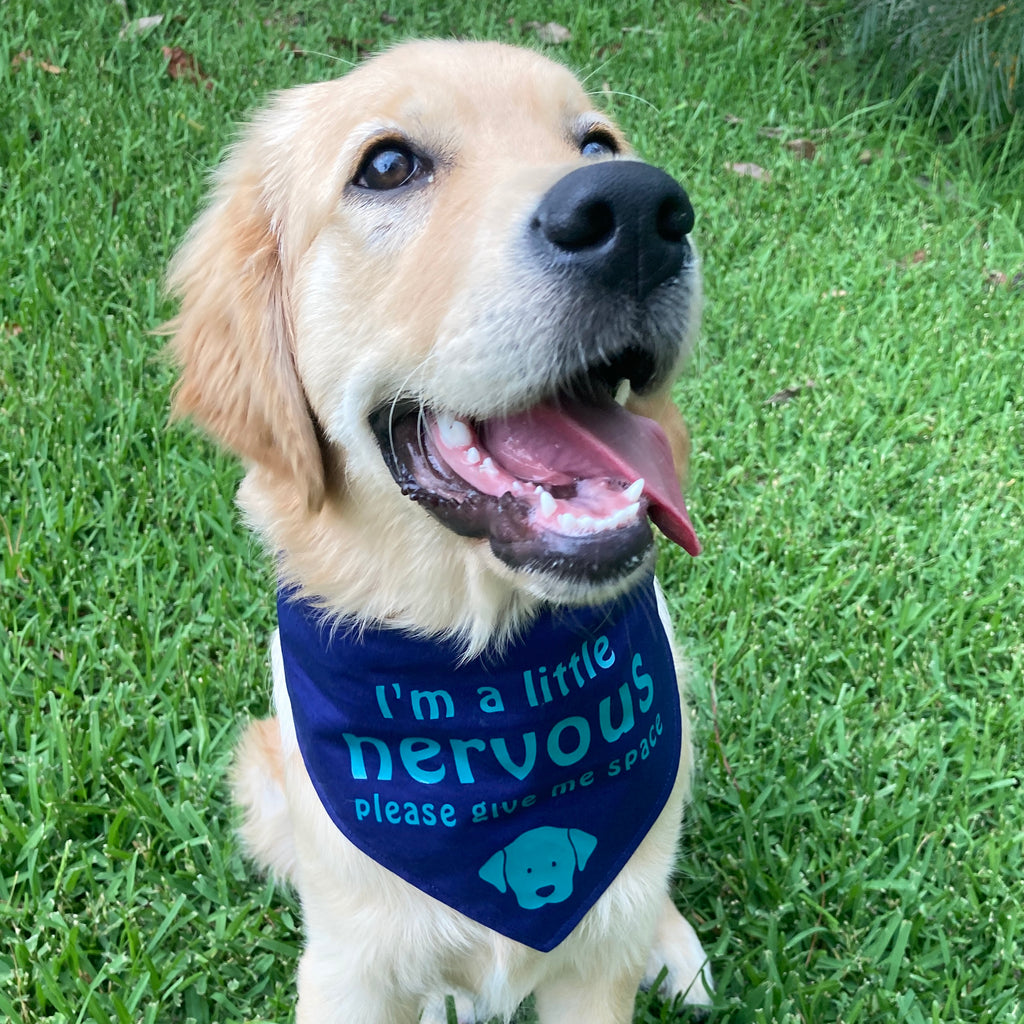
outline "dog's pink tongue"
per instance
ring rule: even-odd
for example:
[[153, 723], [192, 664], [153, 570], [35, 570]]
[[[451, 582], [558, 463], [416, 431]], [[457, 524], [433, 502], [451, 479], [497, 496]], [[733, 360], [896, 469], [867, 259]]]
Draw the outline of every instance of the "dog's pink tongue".
[[642, 477], [651, 519], [667, 537], [695, 557], [701, 549], [686, 509], [666, 436], [656, 421], [632, 413], [613, 402], [595, 407], [571, 403], [541, 405], [514, 416], [486, 421], [480, 428], [483, 443], [494, 460], [520, 478], [555, 486], [586, 478], [621, 478], [625, 486]]

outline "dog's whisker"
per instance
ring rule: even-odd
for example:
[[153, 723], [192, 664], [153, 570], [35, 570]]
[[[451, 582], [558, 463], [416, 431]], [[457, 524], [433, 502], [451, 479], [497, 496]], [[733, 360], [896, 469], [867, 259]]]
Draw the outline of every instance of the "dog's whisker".
[[[581, 77], [580, 84], [586, 87], [588, 82], [603, 71], [608, 66], [609, 66], [618, 55], [616, 54], [610, 54], [606, 59]], [[588, 95], [595, 95], [594, 91], [588, 89]]]
[[298, 48], [294, 52], [299, 55], [304, 56], [314, 56], [323, 58], [332, 62], [345, 65], [350, 68], [356, 67], [357, 63], [339, 56], [319, 51], [302, 48]]
[[613, 96], [626, 98], [644, 104], [660, 114], [662, 109], [652, 102], [641, 96], [620, 90], [606, 89], [602, 87], [600, 90], [590, 90], [589, 95], [596, 97], [602, 96], [603, 97]]
[[[421, 444], [426, 422], [427, 403], [422, 396], [423, 388], [421, 381], [425, 376], [430, 363], [436, 359], [436, 353], [432, 350], [419, 364], [410, 371], [396, 389], [391, 401], [388, 419], [389, 433], [389, 444], [392, 454], [397, 454], [394, 444], [393, 427], [398, 404], [402, 401], [415, 395], [415, 401], [417, 405], [417, 424], [418, 428], [416, 434]], [[415, 386], [411, 383], [415, 380], [419, 381]]]

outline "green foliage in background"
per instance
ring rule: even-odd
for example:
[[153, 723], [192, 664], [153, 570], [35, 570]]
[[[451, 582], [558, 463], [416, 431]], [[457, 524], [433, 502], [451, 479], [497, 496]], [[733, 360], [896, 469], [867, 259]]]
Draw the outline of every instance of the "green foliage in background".
[[851, 38], [855, 52], [881, 58], [899, 86], [914, 85], [925, 94], [933, 114], [954, 112], [978, 119], [990, 131], [1019, 121], [1024, 97], [1024, 3], [1015, 0], [859, 0]]

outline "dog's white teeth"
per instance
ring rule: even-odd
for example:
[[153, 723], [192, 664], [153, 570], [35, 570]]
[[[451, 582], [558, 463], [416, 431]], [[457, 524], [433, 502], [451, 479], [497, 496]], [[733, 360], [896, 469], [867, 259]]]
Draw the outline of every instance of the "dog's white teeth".
[[496, 476], [498, 471], [494, 464], [492, 459], [488, 456], [483, 459], [480, 463], [480, 468], [482, 472], [490, 476]]
[[645, 482], [644, 478], [639, 478], [628, 488], [623, 493], [624, 498], [631, 502], [637, 502], [643, 493]]
[[621, 510], [612, 517], [614, 521], [611, 525], [616, 527], [632, 521], [638, 517], [640, 509], [639, 501], [634, 503]]
[[556, 501], [550, 493], [542, 489], [539, 489], [539, 498], [541, 513], [548, 518], [554, 514], [557, 506]]
[[550, 518], [554, 518], [560, 531], [568, 535], [592, 534], [616, 529], [635, 522], [640, 512], [640, 503], [636, 501], [606, 516], [599, 518], [583, 513], [578, 515], [571, 512], [564, 512], [556, 516], [551, 516], [551, 513], [544, 512]]
[[471, 464], [475, 465], [481, 461], [480, 453], [476, 447], [469, 447], [465, 454], [466, 460]]
[[615, 395], [615, 400], [617, 404], [624, 406], [630, 395], [631, 387], [629, 380], [624, 378], [620, 380], [616, 388]]
[[466, 448], [471, 444], [473, 439], [471, 431], [466, 423], [454, 417], [442, 414], [437, 416], [437, 423], [440, 436], [444, 443], [451, 448], [459, 449]]
[[618, 527], [624, 524], [628, 518], [625, 514], [626, 510], [619, 510], [621, 511], [611, 514], [600, 521], [599, 525], [602, 530], [610, 530]]
[[597, 525], [602, 529], [614, 529], [630, 523], [637, 519], [640, 508], [639, 502], [635, 502], [602, 519]]
[[570, 512], [559, 514], [556, 521], [560, 529], [568, 534], [591, 533], [603, 527], [605, 523], [604, 519], [599, 521], [587, 514], [577, 515]]

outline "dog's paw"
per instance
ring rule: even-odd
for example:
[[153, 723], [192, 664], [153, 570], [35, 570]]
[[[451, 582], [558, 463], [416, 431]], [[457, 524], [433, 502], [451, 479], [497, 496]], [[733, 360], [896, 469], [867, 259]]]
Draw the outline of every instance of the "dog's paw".
[[448, 1010], [449, 1002], [453, 1004], [458, 1024], [474, 1024], [477, 1020], [473, 998], [467, 993], [462, 990], [448, 996], [440, 995], [433, 997], [427, 1001], [420, 1017], [420, 1024], [448, 1024], [449, 1020]]
[[648, 960], [645, 976], [645, 986], [650, 987], [663, 975], [658, 988], [660, 994], [667, 998], [682, 996], [685, 1005], [706, 1007], [711, 1005], [714, 987], [708, 958], [694, 930], [666, 895], [665, 903], [657, 928], [654, 945]]

